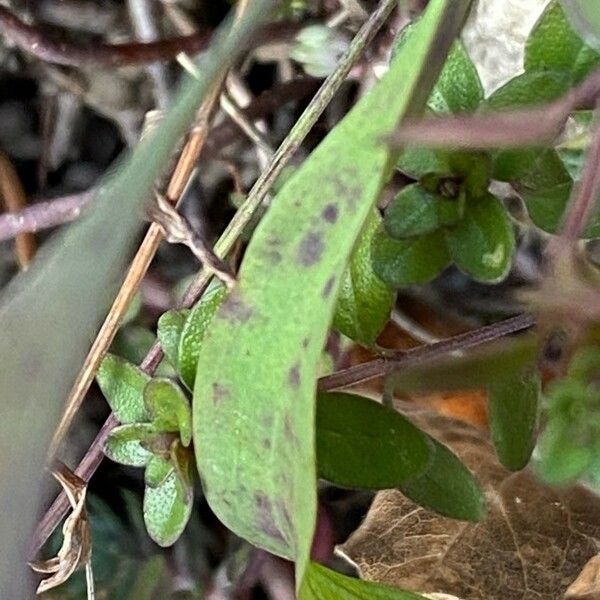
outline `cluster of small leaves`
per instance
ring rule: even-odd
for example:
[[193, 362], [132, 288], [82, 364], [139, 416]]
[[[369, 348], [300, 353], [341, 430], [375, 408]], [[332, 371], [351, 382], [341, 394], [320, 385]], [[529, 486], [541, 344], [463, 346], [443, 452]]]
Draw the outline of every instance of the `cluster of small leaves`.
[[[578, 111], [572, 115], [572, 134], [553, 148], [517, 148], [485, 153], [412, 147], [403, 151], [396, 165], [398, 170], [415, 181], [402, 189], [386, 208], [382, 225], [367, 227], [351, 262], [339, 300], [334, 324], [343, 333], [359, 343], [371, 346], [387, 321], [395, 289], [429, 282], [452, 263], [474, 280], [486, 283], [498, 283], [508, 275], [515, 249], [514, 227], [502, 202], [488, 191], [491, 181], [509, 182], [523, 199], [533, 225], [553, 234], [560, 225], [568, 199], [581, 171], [591, 117], [590, 111]], [[558, 1], [553, 0], [530, 33], [526, 46], [524, 71], [485, 99], [476, 68], [460, 42], [455, 43], [426, 106], [432, 113], [458, 113], [505, 110], [541, 104], [555, 100], [600, 65], [600, 54], [586, 45], [572, 27]], [[600, 237], [600, 214], [587, 228], [586, 238]], [[414, 25], [403, 30], [396, 47], [396, 56], [412, 33]]]
[[[97, 376], [98, 383], [112, 410], [120, 423], [108, 436], [104, 449], [106, 456], [121, 464], [145, 468], [145, 489], [143, 505], [144, 521], [150, 537], [161, 546], [171, 546], [181, 535], [190, 516], [193, 502], [193, 482], [192, 477], [193, 455], [190, 445], [192, 440], [192, 419], [190, 403], [184, 390], [171, 379], [150, 376], [131, 363], [114, 355], [108, 355], [103, 362]], [[215, 286], [193, 310], [170, 311], [164, 314], [159, 321], [158, 335], [168, 360], [178, 374], [181, 381], [189, 391], [193, 386], [198, 349], [210, 320], [225, 295], [224, 288]]]
[[585, 346], [577, 350], [571, 359], [566, 376], [552, 383], [544, 393], [544, 399], [546, 424], [539, 443], [539, 457], [535, 464], [538, 474], [547, 482], [554, 485], [564, 485], [579, 480], [585, 481], [596, 489], [600, 489], [600, 422], [597, 417], [600, 413], [600, 387], [598, 383], [600, 374], [600, 345]]

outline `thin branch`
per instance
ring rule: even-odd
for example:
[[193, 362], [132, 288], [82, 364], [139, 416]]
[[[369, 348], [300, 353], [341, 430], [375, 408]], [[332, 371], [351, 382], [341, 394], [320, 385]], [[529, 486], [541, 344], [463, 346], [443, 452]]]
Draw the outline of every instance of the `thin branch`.
[[600, 192], [600, 115], [596, 114], [594, 125], [594, 131], [591, 144], [588, 149], [580, 183], [574, 187], [572, 196], [567, 207], [566, 217], [561, 234], [562, 238], [567, 242], [573, 243], [583, 235], [588, 222], [596, 206]]
[[[8, 215], [20, 212], [27, 207], [27, 197], [20, 179], [17, 172], [8, 157], [4, 154], [0, 152], [0, 195], [4, 202]], [[16, 236], [15, 250], [18, 262], [22, 270], [27, 269], [36, 251], [37, 246], [35, 236], [31, 233], [23, 232]]]
[[39, 202], [24, 209], [19, 212], [0, 215], [0, 242], [13, 238], [24, 232], [36, 232], [70, 222], [80, 216], [84, 207], [94, 195], [93, 189], [84, 192], [67, 196], [53, 200]]
[[531, 328], [535, 323], [534, 318], [526, 313], [512, 318], [449, 338], [433, 344], [420, 346], [414, 349], [399, 352], [348, 368], [328, 376], [320, 378], [318, 382], [318, 391], [327, 391], [344, 388], [361, 383], [411, 365], [429, 361], [436, 357], [457, 351], [475, 347], [494, 340]]
[[[231, 249], [252, 218], [270, 189], [277, 176], [288, 162], [305, 137], [321, 115], [334, 95], [346, 78], [353, 65], [381, 27], [397, 3], [397, 0], [382, 0], [381, 4], [372, 14], [369, 20], [358, 32], [345, 56], [341, 60], [336, 70], [323, 84], [311, 102], [279, 148], [269, 168], [257, 181], [244, 204], [239, 209], [215, 246], [215, 252], [223, 258]], [[108, 434], [118, 423], [115, 417], [111, 414], [74, 472], [87, 483], [103, 459], [103, 448]], [[68, 507], [66, 496], [61, 493], [41, 520], [34, 534], [30, 552], [33, 556], [38, 552], [64, 516]], [[191, 306], [200, 298], [211, 279], [211, 274], [203, 269], [188, 289], [182, 305]], [[140, 367], [152, 375], [164, 353], [156, 341]]]
[[574, 110], [594, 107], [600, 94], [600, 69], [589, 75], [584, 81], [557, 100], [546, 105], [508, 111], [486, 112], [445, 116], [436, 116], [402, 123], [397, 131], [386, 140], [394, 147], [402, 147], [408, 145], [421, 145], [429, 147], [447, 147], [480, 149], [510, 147], [551, 142], [562, 130], [568, 117]]
[[[0, 33], [23, 51], [49, 63], [71, 66], [85, 66], [96, 65], [114, 67], [168, 61], [174, 59], [179, 53], [196, 54], [205, 49], [211, 41], [212, 32], [206, 30], [187, 36], [174, 37], [153, 42], [137, 42], [117, 44], [98, 43], [82, 44], [71, 41], [54, 41], [39, 27], [27, 23], [7, 8], [0, 5]], [[266, 43], [291, 40], [298, 31], [299, 24], [280, 22], [260, 27], [252, 43], [256, 47]]]

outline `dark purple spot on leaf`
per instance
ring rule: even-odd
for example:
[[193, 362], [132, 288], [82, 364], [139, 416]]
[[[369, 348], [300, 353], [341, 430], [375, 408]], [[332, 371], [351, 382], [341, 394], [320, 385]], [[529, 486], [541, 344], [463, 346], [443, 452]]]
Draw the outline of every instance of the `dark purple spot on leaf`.
[[213, 382], [212, 387], [212, 398], [214, 406], [219, 406], [223, 400], [227, 399], [230, 395], [230, 390], [226, 387], [217, 382]]
[[319, 261], [324, 250], [324, 243], [321, 233], [312, 231], [306, 234], [300, 244], [298, 251], [298, 262], [303, 266], [308, 267], [313, 265]]
[[336, 280], [335, 276], [331, 276], [327, 281], [322, 291], [322, 296], [324, 299], [328, 298], [331, 293], [334, 286]]
[[271, 449], [272, 445], [272, 441], [268, 438], [264, 438], [262, 441], [262, 446], [267, 450]]
[[302, 344], [304, 348], [308, 348], [308, 347], [310, 343], [310, 339], [308, 338], [304, 338], [303, 343], [304, 344]]
[[221, 308], [220, 315], [226, 319], [232, 321], [242, 324], [246, 323], [254, 314], [254, 310], [253, 307], [245, 303], [234, 291], [225, 301]]
[[338, 216], [338, 207], [334, 204], [328, 204], [324, 209], [322, 213], [323, 218], [329, 223], [336, 223]]
[[257, 511], [257, 517], [256, 521], [258, 528], [271, 538], [283, 543], [286, 544], [287, 542], [286, 538], [277, 525], [274, 520], [274, 508], [272, 502], [265, 494], [256, 492], [254, 496], [254, 499]]
[[297, 389], [300, 385], [300, 364], [296, 363], [288, 372], [288, 383], [292, 388]]

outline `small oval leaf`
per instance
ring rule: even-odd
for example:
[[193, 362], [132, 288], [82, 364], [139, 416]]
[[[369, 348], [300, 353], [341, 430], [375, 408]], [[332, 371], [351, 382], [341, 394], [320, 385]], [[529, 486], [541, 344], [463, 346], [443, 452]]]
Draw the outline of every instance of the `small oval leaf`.
[[377, 276], [373, 270], [371, 258], [371, 243], [373, 235], [381, 221], [379, 213], [374, 210], [371, 217], [367, 222], [343, 276], [337, 301], [333, 324], [335, 328], [348, 337], [357, 342], [369, 346], [373, 344], [387, 322], [393, 305], [395, 294]]
[[600, 55], [584, 43], [567, 18], [558, 0], [552, 0], [532, 30], [526, 44], [525, 57], [525, 67], [526, 71], [536, 70], [541, 71], [563, 71], [571, 73], [576, 83], [600, 64]]
[[147, 463], [144, 476], [145, 485], [153, 488], [162, 485], [169, 476], [174, 470], [174, 466], [171, 462], [160, 456], [152, 455]]
[[539, 407], [539, 398], [541, 390], [539, 373], [533, 366], [522, 370], [516, 370], [509, 374], [492, 379], [487, 388], [488, 396], [488, 405], [491, 435], [499, 460], [508, 470], [520, 470], [526, 466], [530, 458], [535, 444]]
[[147, 438], [155, 433], [151, 424], [147, 423], [136, 423], [117, 426], [111, 431], [105, 443], [104, 450], [105, 455], [112, 460], [118, 463], [130, 466], [145, 466], [152, 456], [151, 452], [142, 446], [142, 442]]
[[150, 376], [134, 365], [123, 359], [114, 355], [107, 354], [101, 364], [96, 377], [99, 386], [114, 414], [120, 422], [126, 424], [147, 421], [148, 417], [143, 399], [143, 390], [150, 379]]
[[166, 547], [171, 546], [181, 535], [190, 517], [193, 501], [193, 489], [182, 482], [175, 470], [162, 484], [156, 487], [145, 487], [143, 506], [144, 521], [149, 535], [159, 546]]
[[375, 273], [388, 285], [399, 288], [417, 284], [425, 283], [433, 279], [445, 268], [451, 264], [451, 259], [448, 251], [443, 232], [439, 231], [407, 240], [396, 240], [390, 237], [381, 227], [373, 237], [371, 254]]
[[404, 239], [423, 235], [435, 231], [444, 225], [453, 224], [460, 218], [460, 205], [458, 201], [445, 198], [439, 195], [428, 192], [420, 184], [412, 184], [402, 189], [391, 202], [385, 211], [384, 226], [389, 235], [396, 239]]
[[320, 477], [342, 486], [372, 489], [383, 489], [395, 487], [426, 470], [431, 462], [432, 445], [428, 437], [401, 414], [374, 401], [357, 395], [342, 393], [322, 393], [317, 398], [316, 435], [318, 469]]
[[515, 237], [512, 225], [505, 209], [494, 196], [487, 194], [479, 198], [471, 198], [467, 200], [464, 217], [457, 226], [450, 230], [446, 231], [446, 239], [449, 251], [457, 266], [463, 271], [477, 281], [492, 283], [502, 281], [509, 273], [515, 248]]
[[181, 379], [189, 389], [193, 389], [197, 366], [199, 350], [213, 316], [227, 295], [226, 289], [221, 285], [216, 285], [213, 289], [208, 291], [194, 307], [189, 314], [182, 329], [178, 352], [178, 367]]
[[185, 395], [179, 386], [170, 380], [161, 378], [153, 378], [146, 386], [144, 390], [144, 400], [146, 408], [155, 430], [159, 432], [179, 432], [181, 440], [184, 446], [188, 446], [192, 437], [192, 424], [191, 407]]
[[178, 370], [178, 351], [180, 340], [185, 322], [189, 315], [190, 309], [180, 309], [178, 310], [170, 310], [166, 312], [159, 318], [157, 326], [157, 336], [166, 357], [169, 362], [174, 369]]

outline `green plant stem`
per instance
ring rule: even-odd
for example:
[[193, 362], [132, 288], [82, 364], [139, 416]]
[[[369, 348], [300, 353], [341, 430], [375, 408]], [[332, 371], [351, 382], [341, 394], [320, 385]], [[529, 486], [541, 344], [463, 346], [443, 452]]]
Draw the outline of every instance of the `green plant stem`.
[[[351, 69], [396, 6], [398, 0], [382, 0], [379, 6], [361, 28], [335, 70], [325, 81], [274, 155], [271, 163], [256, 181], [247, 198], [228, 225], [215, 246], [215, 253], [222, 258], [226, 256], [267, 196], [273, 184], [319, 118], [348, 75]], [[32, 556], [38, 552], [65, 515], [69, 506], [65, 493], [61, 493], [55, 500], [47, 511], [35, 530], [30, 551]], [[115, 417], [111, 413], [77, 468], [74, 472], [85, 481], [89, 481], [102, 461], [104, 444], [108, 434], [118, 423]], [[203, 269], [188, 289], [182, 303], [182, 307], [192, 306], [202, 295], [212, 277], [212, 273]], [[155, 342], [140, 367], [151, 375], [162, 359], [163, 355], [159, 342]]]

